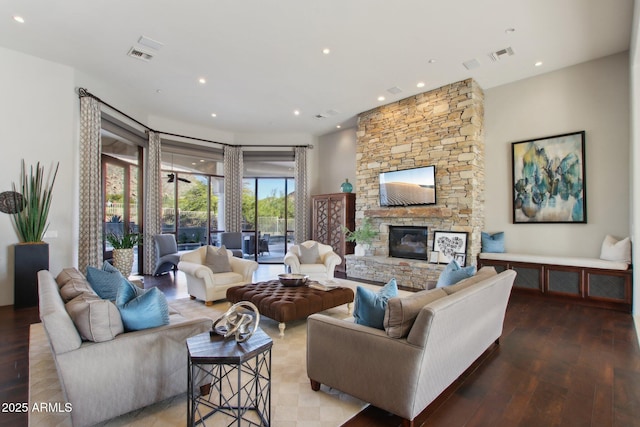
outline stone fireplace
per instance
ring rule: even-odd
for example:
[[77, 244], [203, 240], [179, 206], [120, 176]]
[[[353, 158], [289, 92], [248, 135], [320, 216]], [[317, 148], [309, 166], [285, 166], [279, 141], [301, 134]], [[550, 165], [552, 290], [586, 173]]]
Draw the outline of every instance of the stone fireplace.
[[[356, 167], [356, 224], [366, 216], [380, 233], [377, 240], [372, 243], [373, 256], [358, 257], [347, 255], [347, 276], [383, 282], [395, 277], [399, 285], [422, 289], [437, 279], [444, 266], [423, 260], [389, 257], [389, 226], [412, 227], [427, 227], [427, 253], [432, 253], [434, 231], [463, 231], [468, 233], [466, 257], [467, 265], [474, 263], [481, 248], [481, 233], [484, 223], [484, 182], [483, 91], [473, 79], [467, 79], [362, 113], [358, 118]], [[407, 169], [430, 165], [436, 165], [436, 205], [397, 207], [379, 207], [379, 172]]]
[[412, 259], [427, 261], [428, 249], [428, 231], [427, 227], [421, 226], [397, 226], [389, 225], [388, 252], [390, 257]]

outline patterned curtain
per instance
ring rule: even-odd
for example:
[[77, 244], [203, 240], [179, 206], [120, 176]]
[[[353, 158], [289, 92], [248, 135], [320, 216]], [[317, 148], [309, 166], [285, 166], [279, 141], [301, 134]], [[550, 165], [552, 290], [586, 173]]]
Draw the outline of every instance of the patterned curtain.
[[225, 200], [224, 204], [225, 222], [225, 231], [230, 232], [238, 232], [242, 231], [242, 204], [243, 172], [243, 158], [242, 147], [236, 146], [225, 146], [224, 151], [224, 180]]
[[160, 134], [149, 130], [148, 134], [149, 142], [148, 147], [145, 151], [144, 204], [145, 208], [144, 217], [144, 233], [143, 237], [144, 257], [144, 264], [143, 266], [144, 274], [154, 274], [156, 260], [154, 236], [161, 233], [162, 198], [161, 165], [161, 141]]
[[295, 241], [299, 244], [309, 239], [309, 220], [310, 216], [308, 179], [307, 174], [307, 147], [297, 147], [294, 149], [295, 155], [295, 162], [294, 173], [296, 190], [295, 195]]
[[79, 207], [79, 238], [78, 267], [81, 272], [86, 272], [86, 266], [101, 267], [103, 260], [103, 243], [102, 239], [103, 223], [103, 209], [101, 197], [101, 118], [99, 101], [89, 96], [80, 97], [80, 151], [79, 178], [80, 182]]

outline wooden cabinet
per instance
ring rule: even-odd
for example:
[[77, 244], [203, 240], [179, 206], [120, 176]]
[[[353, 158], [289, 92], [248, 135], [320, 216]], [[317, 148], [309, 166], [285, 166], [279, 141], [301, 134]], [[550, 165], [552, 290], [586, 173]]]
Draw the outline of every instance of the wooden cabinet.
[[346, 242], [342, 226], [346, 227], [352, 231], [355, 227], [355, 193], [332, 193], [312, 196], [312, 208], [313, 212], [312, 225], [312, 239], [321, 243], [332, 246], [334, 251], [342, 258], [342, 263], [336, 267], [336, 272], [346, 274], [346, 266], [345, 255], [353, 253], [355, 244], [350, 242]]

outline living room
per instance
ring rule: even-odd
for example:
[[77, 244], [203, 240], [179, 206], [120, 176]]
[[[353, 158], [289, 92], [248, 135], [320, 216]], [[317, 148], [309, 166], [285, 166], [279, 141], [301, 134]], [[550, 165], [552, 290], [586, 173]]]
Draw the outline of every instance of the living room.
[[[635, 242], [640, 237], [636, 221], [640, 202], [636, 188], [640, 183], [638, 115], [638, 85], [637, 27], [635, 23], [627, 49], [566, 67], [540, 72], [535, 76], [484, 89], [484, 153], [485, 159], [484, 230], [492, 232], [505, 231], [508, 252], [565, 256], [598, 257], [602, 241], [607, 234], [622, 238], [630, 235]], [[157, 129], [235, 144], [312, 144], [315, 148], [310, 151], [310, 194], [337, 192], [345, 178], [354, 183], [354, 192], [359, 193], [357, 170], [357, 128], [353, 122], [350, 127], [318, 135], [302, 132], [264, 134], [253, 132], [231, 132], [149, 112], [127, 93], [127, 88], [114, 87], [109, 81], [85, 70], [66, 65], [65, 58], [50, 60], [22, 52], [17, 46], [0, 48], [2, 98], [0, 105], [4, 154], [0, 160], [0, 175], [6, 192], [19, 174], [20, 158], [30, 161], [61, 161], [61, 167], [50, 217], [51, 228], [58, 236], [49, 238], [51, 270], [58, 271], [77, 262], [78, 250], [78, 106], [77, 87], [86, 87], [120, 109]], [[586, 162], [588, 223], [581, 224], [517, 225], [511, 221], [511, 173], [510, 146], [513, 142], [582, 130], [586, 132]], [[10, 245], [15, 242], [13, 229], [8, 216], [3, 214], [0, 228], [7, 244], [0, 248], [0, 258], [6, 260], [0, 267], [0, 305], [11, 305], [13, 301], [13, 277]], [[633, 313], [638, 314], [640, 295], [634, 281]]]

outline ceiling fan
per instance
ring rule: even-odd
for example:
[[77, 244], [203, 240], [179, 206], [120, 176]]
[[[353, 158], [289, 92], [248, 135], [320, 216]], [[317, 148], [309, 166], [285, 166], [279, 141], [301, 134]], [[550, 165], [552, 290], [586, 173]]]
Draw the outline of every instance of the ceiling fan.
[[[177, 176], [173, 173], [169, 173], [167, 176], [168, 178], [167, 182], [169, 183], [173, 183], [175, 181], [176, 177]], [[181, 181], [187, 183], [191, 183], [191, 181], [185, 178], [179, 177], [178, 176], [178, 181]]]

